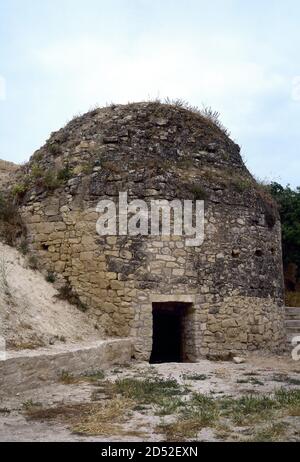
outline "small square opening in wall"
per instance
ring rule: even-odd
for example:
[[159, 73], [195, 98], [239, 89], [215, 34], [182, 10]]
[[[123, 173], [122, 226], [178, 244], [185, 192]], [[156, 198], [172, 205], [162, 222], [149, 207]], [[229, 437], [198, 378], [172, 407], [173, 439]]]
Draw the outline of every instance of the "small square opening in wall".
[[153, 336], [152, 351], [150, 359], [150, 363], [175, 362], [188, 362], [187, 347], [187, 340], [188, 328], [192, 304], [188, 303], [174, 302], [166, 302], [164, 303], [152, 303], [153, 321]]

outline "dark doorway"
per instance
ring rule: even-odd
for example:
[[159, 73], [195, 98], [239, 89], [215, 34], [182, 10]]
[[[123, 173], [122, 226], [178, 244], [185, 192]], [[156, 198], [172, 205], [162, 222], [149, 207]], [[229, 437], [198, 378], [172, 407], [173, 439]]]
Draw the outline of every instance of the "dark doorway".
[[173, 362], [183, 362], [183, 345], [184, 321], [187, 305], [188, 304], [169, 302], [167, 303], [153, 303], [153, 343], [150, 363]]

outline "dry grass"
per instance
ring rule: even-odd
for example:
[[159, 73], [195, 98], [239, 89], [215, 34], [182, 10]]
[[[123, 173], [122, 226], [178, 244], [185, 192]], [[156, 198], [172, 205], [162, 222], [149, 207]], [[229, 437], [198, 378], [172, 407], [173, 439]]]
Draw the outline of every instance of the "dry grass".
[[182, 420], [178, 420], [172, 423], [159, 425], [157, 429], [160, 432], [164, 434], [168, 442], [176, 442], [183, 441], [187, 439], [196, 437], [199, 432], [206, 426], [202, 422], [198, 417], [191, 418]]
[[233, 430], [228, 424], [224, 423], [220, 423], [216, 425], [215, 431], [215, 435], [218, 439], [223, 440], [225, 440], [229, 438], [233, 431]]
[[122, 169], [120, 165], [114, 162], [110, 161], [105, 161], [107, 162], [103, 162], [102, 165], [105, 169], [113, 173], [121, 173], [122, 171]]
[[[177, 419], [172, 422], [158, 426], [157, 430], [165, 435], [168, 441], [182, 441], [192, 438], [196, 438], [198, 433], [204, 428], [216, 428], [217, 431], [226, 421], [226, 428], [229, 424], [246, 427], [250, 425], [257, 425], [271, 419], [277, 419], [283, 416], [298, 416], [300, 399], [300, 390], [286, 390], [282, 388], [277, 390], [271, 395], [260, 395], [256, 394], [242, 396], [236, 399], [227, 397], [216, 399], [200, 394], [194, 394], [191, 400], [187, 401], [184, 407], [180, 408], [177, 415]], [[270, 440], [284, 434], [283, 428], [280, 422], [275, 422], [274, 427], [270, 428], [264, 428], [255, 435], [254, 440]]]
[[173, 99], [167, 98], [163, 101], [157, 99], [152, 103], [156, 103], [162, 107], [167, 106], [171, 107], [175, 107], [179, 109], [185, 110], [194, 114], [202, 118], [208, 122], [211, 126], [216, 128], [220, 130], [225, 136], [230, 137], [230, 133], [220, 120], [220, 113], [214, 110], [208, 106], [202, 105], [202, 109], [197, 106], [190, 105], [187, 101], [180, 99]]
[[272, 442], [281, 441], [284, 439], [288, 426], [289, 425], [283, 422], [277, 422], [270, 425], [269, 425], [258, 430], [250, 440], [252, 442]]
[[128, 418], [128, 414], [134, 405], [133, 401], [118, 396], [117, 398], [99, 403], [86, 403], [62, 404], [55, 407], [44, 408], [37, 404], [30, 402], [24, 404], [24, 412], [27, 419], [35, 421], [52, 421], [61, 422], [67, 425], [72, 432], [80, 434], [91, 435], [104, 435], [120, 434], [122, 430], [121, 424]]
[[81, 301], [79, 296], [73, 290], [69, 282], [67, 282], [67, 283], [58, 289], [58, 293], [55, 297], [60, 300], [65, 300], [69, 302], [71, 304], [75, 306], [82, 312], [86, 312], [89, 308]]
[[199, 394], [194, 394], [192, 398], [189, 402], [186, 402], [184, 407], [180, 408], [179, 417], [176, 421], [167, 424], [163, 424], [158, 427], [158, 431], [164, 433], [168, 441], [182, 441], [187, 439], [196, 437], [199, 432], [204, 428], [209, 427], [213, 427], [219, 420], [220, 415], [216, 400], [205, 395]]
[[129, 399], [132, 399], [143, 404], [159, 404], [164, 398], [173, 398], [184, 393], [177, 381], [173, 379], [165, 379], [158, 377], [151, 377], [143, 380], [132, 378], [126, 378], [117, 380], [114, 385], [116, 393], [118, 393]]
[[61, 421], [69, 423], [80, 421], [90, 414], [94, 410], [96, 409], [98, 405], [88, 403], [84, 403], [66, 404], [63, 403], [55, 407], [45, 408], [39, 405], [28, 403], [24, 406], [25, 411], [25, 415], [28, 420], [39, 421], [53, 420], [57, 421]]
[[[33, 403], [23, 408], [27, 418], [33, 420], [50, 420], [62, 422], [74, 433], [91, 436], [110, 436], [115, 435], [143, 437], [143, 434], [130, 428], [130, 419], [136, 412], [150, 416], [168, 416], [168, 420], [163, 420], [156, 428], [156, 433], [162, 435], [166, 441], [182, 441], [197, 439], [199, 432], [205, 428], [214, 429], [216, 436], [220, 439], [240, 439], [245, 440], [247, 434], [251, 436], [253, 428], [257, 431], [253, 436], [253, 441], [274, 441], [280, 438], [289, 438], [285, 427], [281, 424], [283, 417], [298, 417], [300, 413], [300, 390], [279, 388], [267, 395], [253, 392], [236, 398], [226, 396], [216, 398], [212, 396], [199, 393], [187, 394], [187, 389], [172, 378], [163, 378], [158, 375], [146, 375], [143, 379], [132, 377], [119, 378], [115, 382], [105, 380], [102, 371], [97, 371], [76, 378], [65, 372], [61, 375], [63, 382], [67, 384], [88, 380], [93, 382], [94, 390], [90, 403], [62, 404], [56, 407], [44, 408]], [[241, 433], [236, 427], [245, 427]], [[270, 421], [275, 424], [265, 426]]]
[[103, 380], [105, 376], [103, 371], [100, 370], [88, 372], [85, 373], [77, 376], [75, 376], [71, 373], [67, 371], [63, 370], [60, 375], [59, 378], [59, 382], [64, 384], [66, 385], [78, 383], [83, 382], [88, 382], [95, 383]]
[[59, 379], [59, 383], [60, 382], [66, 385], [77, 383], [79, 382], [79, 377], [75, 377], [72, 373], [70, 373], [67, 371], [63, 370], [60, 375]]
[[76, 433], [88, 435], [106, 435], [110, 436], [117, 433], [118, 435], [122, 431], [121, 424], [125, 422], [129, 412], [132, 408], [134, 404], [133, 401], [121, 397], [120, 397], [104, 402], [91, 409], [91, 410], [87, 416], [80, 419], [77, 423], [72, 425], [72, 431]]
[[45, 344], [42, 340], [37, 337], [36, 338], [32, 338], [32, 339], [25, 342], [19, 342], [11, 340], [8, 340], [6, 343], [7, 348], [13, 350], [17, 351], [28, 350], [34, 350], [45, 346]]
[[158, 431], [163, 433], [166, 437], [168, 441], [172, 442], [179, 441], [184, 441], [187, 439], [196, 438], [198, 433], [204, 428], [213, 427], [218, 420], [217, 414], [215, 410], [207, 410], [197, 411], [195, 408], [193, 411], [189, 410], [186, 416], [182, 416], [177, 420], [171, 423], [163, 424], [158, 427]]

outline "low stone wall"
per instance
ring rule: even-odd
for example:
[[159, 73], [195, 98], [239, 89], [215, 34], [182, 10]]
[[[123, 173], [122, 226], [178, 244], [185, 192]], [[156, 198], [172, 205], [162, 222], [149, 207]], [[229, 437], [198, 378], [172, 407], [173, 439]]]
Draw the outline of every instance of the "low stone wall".
[[6, 360], [0, 361], [0, 389], [1, 395], [6, 394], [14, 394], [25, 390], [38, 388], [39, 386], [56, 382], [64, 371], [76, 375], [97, 370], [103, 370], [108, 368], [113, 365], [121, 365], [130, 362], [132, 354], [132, 343], [131, 339], [116, 339], [93, 342], [89, 344], [73, 345], [66, 346], [55, 350], [40, 350], [21, 352], [8, 353]]
[[[94, 206], [84, 210], [65, 210], [57, 197], [49, 197], [44, 208], [40, 202], [23, 209], [23, 216], [27, 226], [32, 249], [46, 268], [69, 281], [82, 301], [88, 306], [95, 317], [103, 335], [135, 338], [135, 355], [137, 359], [149, 360], [152, 347], [152, 304], [155, 300], [191, 303], [194, 309], [187, 318], [188, 339], [185, 348], [189, 360], [229, 353], [240, 353], [246, 350], [267, 349], [273, 351], [283, 347], [285, 336], [284, 316], [281, 299], [282, 285], [280, 231], [278, 222], [271, 231], [262, 226], [248, 229], [242, 223], [239, 212], [231, 208], [224, 219], [223, 234], [228, 233], [224, 243], [216, 229], [215, 213], [208, 206], [205, 228], [205, 241], [201, 247], [186, 247], [184, 238], [180, 236], [135, 237], [109, 236], [99, 237], [96, 233], [97, 214]], [[245, 212], [244, 220], [253, 221], [256, 215]], [[47, 215], [55, 221], [47, 221]], [[238, 239], [239, 245], [233, 244]]]

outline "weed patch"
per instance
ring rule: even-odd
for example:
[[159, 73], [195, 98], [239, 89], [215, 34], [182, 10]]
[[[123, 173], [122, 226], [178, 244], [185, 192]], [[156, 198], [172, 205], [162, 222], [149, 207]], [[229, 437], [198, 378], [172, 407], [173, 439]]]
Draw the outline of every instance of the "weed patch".
[[76, 377], [71, 373], [63, 370], [61, 373], [60, 378], [59, 376], [59, 381], [64, 384], [67, 385], [71, 384], [76, 383], [78, 382], [78, 378]]
[[207, 375], [203, 374], [193, 374], [189, 375], [187, 374], [183, 374], [182, 378], [186, 380], [199, 381], [203, 381], [207, 379], [208, 377]]
[[141, 380], [130, 378], [118, 379], [115, 383], [116, 392], [127, 398], [132, 399], [144, 404], [159, 404], [163, 399], [180, 395], [182, 395], [184, 392], [176, 380], [172, 379], [165, 379], [156, 377], [154, 378], [146, 378], [145, 380]]
[[281, 440], [284, 436], [288, 427], [288, 424], [281, 422], [277, 422], [279, 423], [273, 423], [259, 430], [255, 433], [253, 437], [250, 441], [253, 442], [272, 442]]
[[79, 296], [75, 293], [74, 292], [71, 287], [70, 284], [67, 283], [59, 289], [56, 298], [67, 301], [71, 304], [77, 307], [80, 311], [85, 312], [87, 311], [88, 307], [80, 300]]

